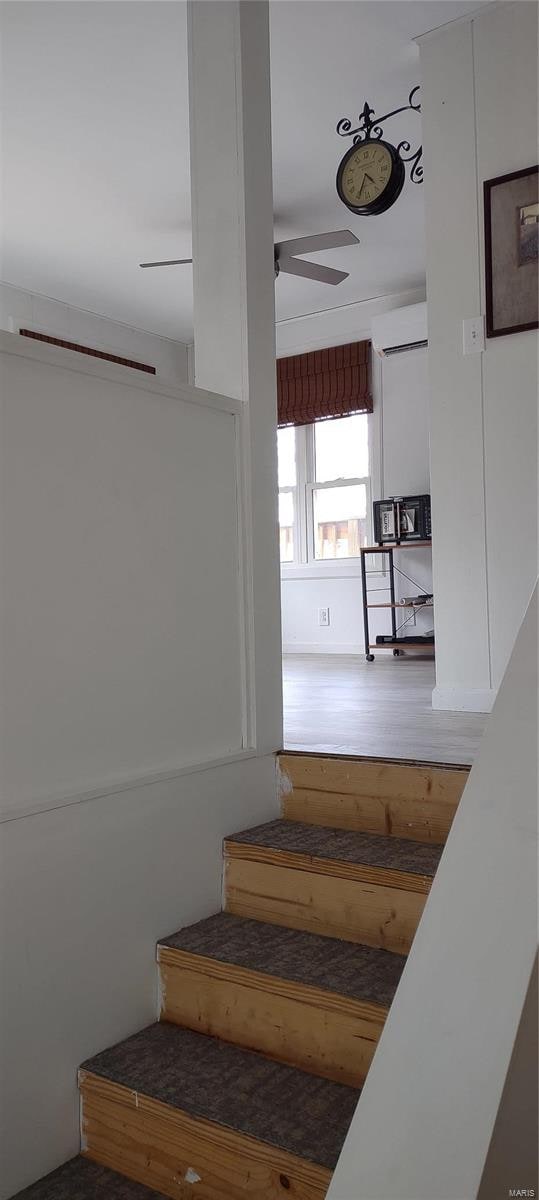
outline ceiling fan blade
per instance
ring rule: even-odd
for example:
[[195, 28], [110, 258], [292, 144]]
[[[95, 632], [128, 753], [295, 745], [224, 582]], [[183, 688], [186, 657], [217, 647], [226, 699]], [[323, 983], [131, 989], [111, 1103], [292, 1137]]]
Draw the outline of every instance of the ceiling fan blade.
[[305, 261], [284, 255], [278, 259], [278, 265], [279, 271], [325, 283], [334, 285], [338, 284], [348, 277], [349, 273], [340, 271], [323, 265]]
[[138, 265], [142, 268], [160, 267], [163, 266], [178, 265], [192, 263], [192, 258], [185, 258], [187, 259], [175, 260], [168, 260], [153, 262], [147, 262], [141, 263]]
[[315, 252], [359, 243], [359, 239], [349, 230], [340, 230], [286, 240], [276, 244], [275, 250], [278, 257], [283, 252], [290, 256]]

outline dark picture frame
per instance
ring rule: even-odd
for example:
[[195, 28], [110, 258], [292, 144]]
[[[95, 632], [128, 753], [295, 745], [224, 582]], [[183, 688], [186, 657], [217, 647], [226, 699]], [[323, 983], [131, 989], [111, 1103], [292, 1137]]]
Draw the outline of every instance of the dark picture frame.
[[539, 320], [537, 236], [539, 232], [538, 164], [528, 168], [484, 181], [485, 282], [486, 286], [486, 336], [490, 338], [539, 328]]

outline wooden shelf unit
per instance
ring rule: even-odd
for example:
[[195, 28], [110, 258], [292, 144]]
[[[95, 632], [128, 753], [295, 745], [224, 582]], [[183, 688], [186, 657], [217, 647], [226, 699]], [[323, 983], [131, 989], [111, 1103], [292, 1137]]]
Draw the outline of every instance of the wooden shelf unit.
[[[395, 572], [400, 570], [394, 563], [394, 551], [411, 549], [430, 548], [433, 543], [429, 540], [386, 543], [379, 545], [364, 547], [360, 549], [365, 650], [366, 661], [371, 662], [375, 659], [372, 650], [392, 650], [395, 656], [403, 649], [421, 650], [426, 648], [434, 655], [434, 642], [428, 641], [422, 646], [421, 642], [411, 642], [397, 636], [396, 609], [410, 609], [414, 611], [423, 608], [434, 608], [434, 601], [404, 604], [397, 602], [395, 596]], [[366, 554], [387, 554], [389, 559], [389, 581], [390, 601], [386, 602], [369, 603], [368, 598], [366, 559]], [[375, 608], [391, 610], [392, 640], [384, 643], [371, 643], [370, 638], [368, 611]]]
[[416, 609], [429, 608], [433, 607], [433, 601], [428, 602], [414, 603], [409, 603], [397, 602], [393, 603], [389, 602], [367, 604], [367, 608], [391, 608], [400, 609], [411, 608]]
[[369, 645], [369, 649], [380, 650], [397, 648], [422, 651], [424, 648], [433, 650], [435, 643], [426, 641], [424, 646], [419, 642], [410, 642], [405, 639], [395, 639], [390, 642], [384, 643], [372, 643]]
[[432, 547], [432, 540], [411, 540], [407, 541], [386, 543], [382, 545], [378, 544], [361, 548], [361, 554], [378, 553], [384, 553], [393, 550], [400, 550], [404, 549]]

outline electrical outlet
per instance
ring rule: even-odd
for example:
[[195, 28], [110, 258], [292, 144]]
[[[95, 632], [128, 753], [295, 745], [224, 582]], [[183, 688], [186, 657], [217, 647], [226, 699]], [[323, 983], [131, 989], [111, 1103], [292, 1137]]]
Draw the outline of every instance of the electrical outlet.
[[330, 622], [330, 614], [329, 607], [321, 607], [318, 611], [319, 626], [329, 626]]
[[463, 320], [463, 355], [483, 352], [485, 348], [484, 325], [484, 320], [482, 315], [477, 317]]

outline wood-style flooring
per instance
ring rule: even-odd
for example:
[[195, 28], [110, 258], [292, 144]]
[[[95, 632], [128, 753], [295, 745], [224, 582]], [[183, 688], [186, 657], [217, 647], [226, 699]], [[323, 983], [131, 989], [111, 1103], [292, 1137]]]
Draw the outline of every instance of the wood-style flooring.
[[442, 712], [431, 709], [431, 696], [435, 683], [434, 662], [430, 659], [416, 657], [396, 658], [379, 654], [373, 663], [367, 663], [363, 657], [286, 655], [283, 662], [284, 723], [284, 748], [293, 750], [464, 764], [473, 762], [487, 719], [486, 714]]

